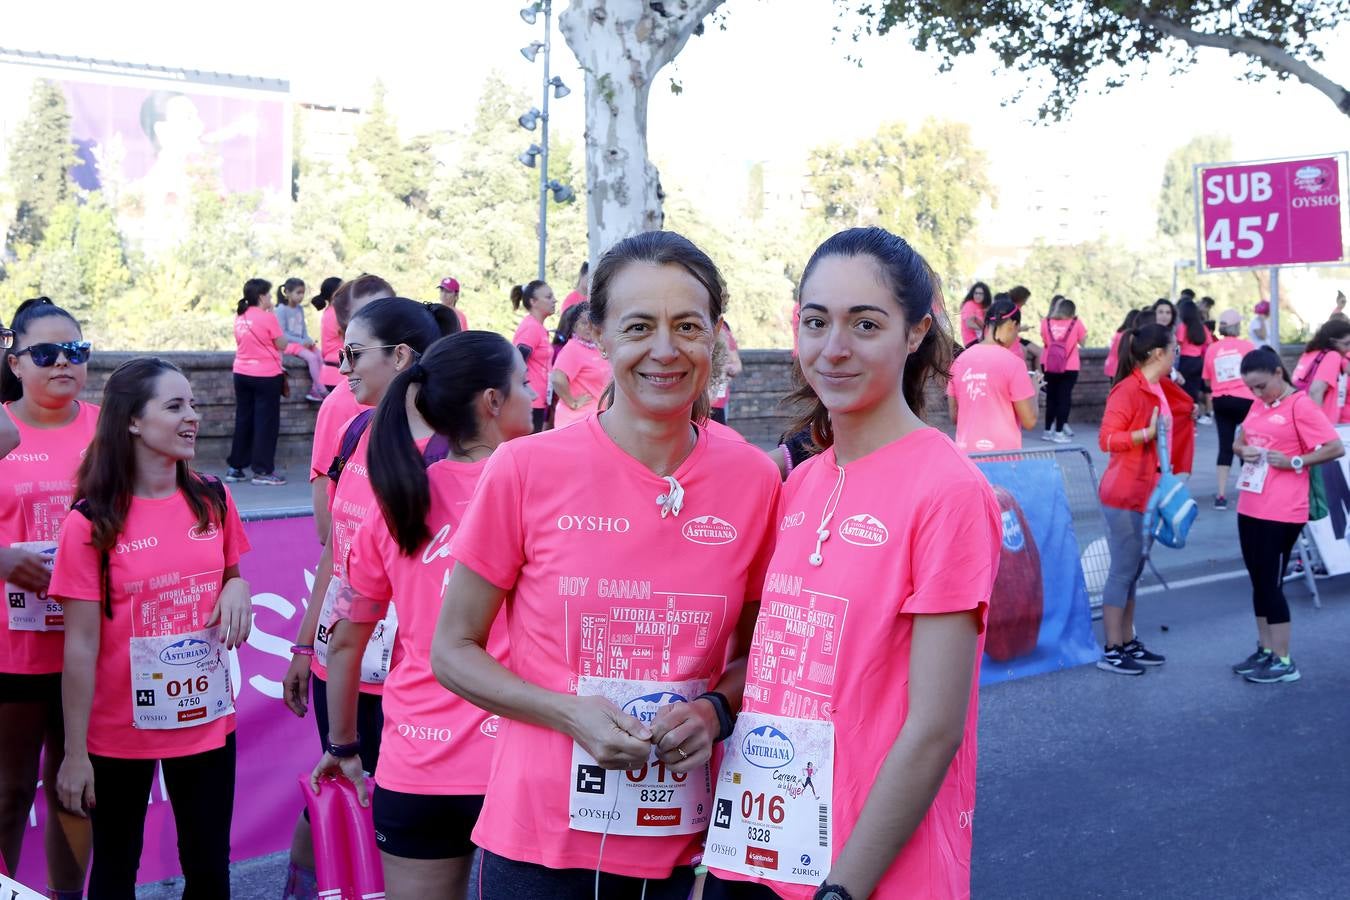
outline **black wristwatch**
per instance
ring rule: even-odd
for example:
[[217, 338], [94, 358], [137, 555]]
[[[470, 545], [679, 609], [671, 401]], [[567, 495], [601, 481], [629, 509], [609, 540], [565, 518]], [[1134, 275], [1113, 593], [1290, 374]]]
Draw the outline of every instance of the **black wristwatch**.
[[814, 895], [813, 900], [853, 900], [852, 896], [844, 887], [839, 885], [823, 884]]
[[717, 692], [706, 692], [698, 696], [694, 700], [708, 700], [715, 710], [719, 724], [719, 731], [716, 738], [718, 742], [723, 741], [730, 737], [734, 729], [736, 716], [731, 710], [729, 702], [725, 695]]
[[335, 744], [330, 740], [327, 744], [327, 752], [332, 756], [338, 759], [345, 759], [357, 756], [360, 750], [360, 739], [358, 734], [357, 740], [347, 744]]

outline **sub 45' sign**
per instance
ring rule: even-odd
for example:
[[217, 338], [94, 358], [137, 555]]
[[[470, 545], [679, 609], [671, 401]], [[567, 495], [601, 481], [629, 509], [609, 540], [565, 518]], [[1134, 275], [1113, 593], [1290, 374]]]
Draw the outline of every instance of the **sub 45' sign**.
[[1344, 155], [1313, 158], [1220, 165], [1195, 166], [1201, 269], [1251, 268], [1342, 261], [1344, 253], [1342, 233], [1343, 205], [1342, 191]]

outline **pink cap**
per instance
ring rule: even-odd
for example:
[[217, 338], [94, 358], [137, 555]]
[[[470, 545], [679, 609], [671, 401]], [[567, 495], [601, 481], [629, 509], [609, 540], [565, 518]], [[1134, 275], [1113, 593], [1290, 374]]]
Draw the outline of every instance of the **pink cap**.
[[454, 293], [460, 293], [460, 286], [458, 281], [452, 277], [447, 277], [442, 280], [439, 285], [440, 289]]
[[1268, 301], [1260, 301], [1254, 308], [1254, 313], [1257, 315], [1268, 315], [1270, 311], [1270, 305]]

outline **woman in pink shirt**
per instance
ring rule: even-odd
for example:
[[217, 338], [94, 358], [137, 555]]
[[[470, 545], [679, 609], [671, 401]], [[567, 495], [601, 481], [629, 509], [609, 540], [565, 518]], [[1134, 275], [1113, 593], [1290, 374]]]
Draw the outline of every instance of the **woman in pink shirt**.
[[1115, 382], [1119, 361], [1118, 351], [1123, 334], [1134, 329], [1136, 320], [1140, 313], [1139, 309], [1131, 309], [1127, 313], [1121, 325], [1112, 336], [1104, 366], [1104, 372], [1110, 381]]
[[1205, 349], [1202, 375], [1212, 394], [1213, 409], [1218, 431], [1217, 480], [1217, 492], [1214, 499], [1214, 509], [1228, 509], [1226, 492], [1233, 455], [1233, 443], [1237, 429], [1250, 411], [1253, 398], [1240, 373], [1241, 360], [1254, 348], [1251, 342], [1237, 336], [1241, 333], [1241, 314], [1231, 309], [1223, 312], [1217, 322], [1220, 338]]
[[[773, 465], [756, 447], [705, 431], [711, 358], [723, 309], [723, 281], [711, 260], [688, 240], [671, 232], [647, 232], [621, 241], [605, 253], [593, 271], [590, 315], [614, 369], [613, 406], [581, 423], [500, 445], [489, 461], [450, 549], [455, 561], [431, 653], [437, 679], [468, 701], [501, 717], [497, 750], [473, 840], [482, 850], [470, 895], [485, 900], [583, 900], [594, 896], [686, 900], [693, 881], [692, 863], [712, 816], [713, 743], [728, 736], [742, 693], [745, 645], [732, 636], [748, 636], [769, 551], [779, 481]], [[504, 606], [512, 651], [509, 672], [486, 649], [492, 627]]]
[[55, 779], [64, 754], [61, 691], [63, 636], [62, 608], [47, 596], [52, 561], [60, 528], [69, 511], [76, 471], [94, 433], [99, 407], [78, 400], [86, 381], [90, 349], [75, 318], [43, 296], [22, 303], [12, 320], [11, 345], [0, 369], [0, 395], [21, 447], [0, 462], [0, 579], [6, 582], [7, 614], [0, 616], [0, 798], [0, 853], [9, 872], [16, 871], [28, 817], [41, 778], [46, 806], [45, 839], [49, 891], [61, 900], [80, 896], [87, 862], [88, 825], [61, 815]]
[[580, 310], [571, 338], [559, 353], [550, 376], [553, 391], [558, 401], [554, 416], [554, 426], [560, 428], [594, 414], [598, 409], [600, 400], [612, 377], [611, 367], [595, 340], [596, 335], [589, 321], [589, 304], [584, 302], [573, 307]]
[[341, 344], [341, 331], [336, 313], [331, 300], [343, 282], [341, 278], [330, 276], [321, 283], [320, 291], [310, 302], [321, 313], [320, 322], [320, 348], [323, 365], [321, 372], [321, 382], [326, 388], [331, 389], [342, 381], [338, 368], [337, 354]]
[[[945, 331], [939, 282], [929, 266], [904, 240], [876, 227], [837, 233], [818, 248], [804, 270], [800, 290], [800, 360], [807, 385], [797, 395], [812, 404], [805, 420], [824, 452], [797, 467], [784, 487], [778, 510], [779, 530], [751, 647], [744, 705], [717, 776], [716, 810], [703, 859], [711, 869], [704, 900], [957, 898], [969, 896], [979, 672], [988, 608], [1001, 547], [1001, 515], [989, 482], [949, 439], [921, 419], [925, 384], [947, 367], [952, 339]], [[914, 474], [897, 490], [897, 472]]]
[[1072, 395], [1081, 369], [1080, 348], [1086, 344], [1087, 334], [1085, 326], [1076, 316], [1076, 306], [1073, 300], [1059, 296], [1053, 302], [1049, 317], [1041, 322], [1041, 334], [1044, 346], [1041, 362], [1045, 375], [1046, 401], [1046, 429], [1042, 439], [1058, 443], [1068, 443], [1071, 437], [1067, 422], [1072, 410]]
[[1282, 587], [1290, 553], [1308, 519], [1310, 467], [1340, 458], [1345, 452], [1333, 426], [1314, 403], [1289, 383], [1278, 355], [1264, 347], [1243, 357], [1241, 375], [1256, 400], [1240, 429], [1233, 450], [1244, 462], [1239, 480], [1238, 533], [1244, 561], [1250, 577], [1258, 637], [1258, 649], [1232, 669], [1254, 683], [1280, 683], [1298, 681], [1301, 675], [1290, 655], [1290, 613]]
[[1205, 390], [1203, 371], [1205, 350], [1215, 339], [1205, 324], [1198, 304], [1192, 299], [1181, 299], [1176, 307], [1177, 319], [1176, 334], [1179, 350], [1177, 369], [1183, 377], [1182, 387], [1195, 403], [1200, 404]]
[[1036, 387], [1022, 363], [1021, 354], [1007, 352], [1017, 343], [1021, 318], [1019, 308], [1009, 300], [1001, 299], [990, 305], [985, 320], [985, 336], [982, 342], [963, 351], [953, 363], [947, 390], [951, 415], [956, 424], [956, 445], [967, 453], [1022, 449], [1021, 430], [1034, 428], [1037, 420]]
[[549, 369], [552, 361], [549, 335], [544, 323], [555, 311], [556, 299], [550, 286], [542, 281], [536, 280], [513, 287], [510, 295], [513, 308], [518, 311], [523, 308], [527, 313], [516, 330], [513, 340], [525, 359], [531, 386], [537, 395], [533, 401], [535, 432], [544, 430], [547, 418]]
[[186, 897], [229, 897], [230, 834], [235, 790], [235, 724], [229, 653], [247, 639], [251, 621], [251, 592], [239, 575], [239, 558], [250, 548], [229, 491], [216, 479], [199, 476], [190, 468], [200, 421], [189, 382], [175, 366], [160, 359], [141, 357], [121, 365], [108, 379], [95, 437], [79, 470], [73, 511], [63, 524], [49, 592], [64, 604], [66, 629], [63, 682], [66, 755], [58, 776], [58, 792], [67, 812], [92, 819], [93, 857], [88, 889], [90, 898], [133, 898], [144, 837], [145, 818], [157, 761], [173, 808]]
[[968, 346], [981, 339], [984, 329], [985, 310], [991, 305], [992, 295], [987, 284], [978, 281], [969, 290], [963, 301], [959, 312], [962, 347]]
[[1293, 371], [1292, 382], [1296, 389], [1306, 392], [1331, 424], [1339, 423], [1340, 409], [1347, 399], [1347, 366], [1345, 354], [1350, 351], [1350, 321], [1343, 319], [1331, 319], [1322, 325], [1307, 344]]
[[281, 396], [284, 378], [281, 352], [287, 345], [287, 339], [272, 309], [271, 283], [255, 277], [245, 283], [234, 323], [234, 333], [237, 347], [233, 370], [236, 405], [234, 431], [225, 480], [229, 482], [245, 481], [248, 477], [244, 470], [252, 465], [252, 484], [273, 486], [286, 484], [285, 479], [274, 472], [275, 451], [279, 434]]
[[[398, 597], [397, 663], [392, 668], [383, 693], [384, 725], [373, 800], [376, 837], [383, 861], [386, 893], [390, 900], [464, 896], [473, 847], [470, 835], [480, 810], [495, 741], [496, 718], [443, 690], [430, 669], [430, 650], [445, 583], [454, 562], [447, 550], [488, 458], [499, 444], [532, 432], [531, 391], [521, 355], [501, 335], [473, 331], [436, 341], [418, 363], [394, 378], [371, 427], [371, 482], [381, 515], [370, 515], [357, 530], [330, 640], [328, 685], [331, 748], [316, 767], [312, 781], [316, 791], [322, 774], [342, 774], [353, 781], [364, 804], [366, 788], [359, 756], [339, 756], [342, 747], [357, 744], [357, 699], [361, 654], [378, 622], [386, 618], [391, 600]], [[434, 433], [449, 441], [450, 455], [428, 467], [419, 445]], [[498, 662], [506, 663], [506, 628], [500, 616], [489, 633], [488, 651]]]

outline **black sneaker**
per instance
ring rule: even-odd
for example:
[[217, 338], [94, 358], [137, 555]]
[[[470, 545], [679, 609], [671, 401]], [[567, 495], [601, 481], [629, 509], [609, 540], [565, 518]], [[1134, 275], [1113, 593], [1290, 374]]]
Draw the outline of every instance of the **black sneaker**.
[[1162, 665], [1166, 660], [1165, 656], [1147, 650], [1137, 637], [1121, 647], [1122, 652], [1138, 663], [1145, 666], [1155, 666]]
[[1248, 675], [1265, 667], [1273, 657], [1272, 652], [1258, 646], [1258, 649], [1242, 661], [1233, 665], [1232, 670], [1235, 674]]
[[1142, 675], [1146, 669], [1132, 657], [1124, 653], [1122, 648], [1118, 646], [1106, 647], [1102, 658], [1097, 661], [1096, 666], [1100, 669], [1124, 675]]
[[1297, 682], [1302, 676], [1291, 659], [1286, 663], [1280, 658], [1272, 654], [1265, 666], [1253, 672], [1244, 675], [1245, 679], [1250, 682], [1262, 684], [1270, 684], [1284, 682]]
[[246, 474], [243, 470], [235, 468], [229, 468], [224, 477], [224, 481], [233, 483], [249, 480], [250, 476]]
[[1227, 498], [1221, 495], [1216, 495], [1213, 504], [1213, 508], [1217, 510], [1226, 510], [1229, 506]]

